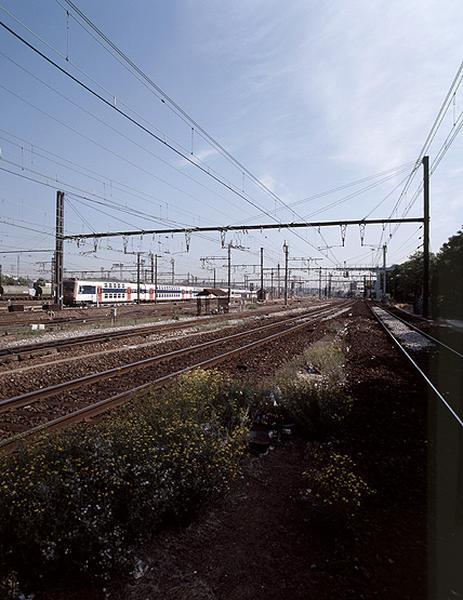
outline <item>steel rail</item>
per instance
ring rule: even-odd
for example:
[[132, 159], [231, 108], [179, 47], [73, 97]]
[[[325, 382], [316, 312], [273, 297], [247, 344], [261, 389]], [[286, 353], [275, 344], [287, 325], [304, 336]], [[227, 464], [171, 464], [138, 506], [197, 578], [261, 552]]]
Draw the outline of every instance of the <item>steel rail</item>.
[[[39, 370], [56, 366], [75, 361], [76, 357], [73, 355], [62, 357], [63, 355], [59, 353], [48, 353], [45, 355], [54, 358], [48, 361], [36, 363], [0, 370], [0, 382], [3, 377], [7, 377], [28, 371]], [[99, 357], [137, 351], [150, 348], [163, 343], [162, 335], [158, 335], [154, 341], [132, 344], [130, 346], [120, 345], [110, 349], [105, 349], [87, 353], [83, 358], [87, 359], [95, 357]], [[160, 329], [159, 334], [168, 333], [178, 331], [187, 331], [191, 329], [197, 328], [203, 323], [209, 324], [210, 323], [216, 327], [215, 331], [222, 329], [232, 328], [233, 324], [230, 325], [227, 320], [214, 323], [214, 319], [205, 319], [199, 323], [195, 321], [189, 321], [181, 327], [177, 326], [167, 327]], [[191, 338], [213, 332], [200, 330], [190, 332], [186, 335]], [[142, 334], [145, 339], [149, 336]], [[43, 357], [43, 354], [39, 354], [38, 357]], [[170, 337], [167, 341], [172, 341]], [[32, 354], [30, 358], [35, 358]], [[328, 305], [322, 304], [323, 307]], [[0, 365], [2, 364], [0, 357]]]
[[375, 312], [372, 305], [368, 305], [372, 314], [387, 334], [392, 340], [394, 344], [424, 379], [430, 388], [449, 411], [455, 419], [459, 425], [463, 428], [463, 420], [448, 402], [437, 388], [412, 357], [405, 349], [394, 335], [392, 332]]
[[321, 309], [314, 314], [314, 311], [271, 323], [264, 326], [218, 338], [169, 352], [122, 365], [103, 371], [91, 374], [23, 394], [0, 400], [0, 414], [14, 408], [22, 407], [65, 391], [69, 391], [78, 387], [128, 373], [134, 370], [158, 363], [164, 360], [173, 358], [238, 338], [255, 334], [270, 328], [280, 326], [297, 320], [323, 316], [328, 311], [333, 309], [331, 307], [327, 309]]
[[314, 318], [289, 328], [243, 345], [239, 347], [225, 352], [163, 376], [87, 406], [34, 427], [13, 437], [0, 442], [0, 453], [8, 454], [16, 450], [29, 438], [44, 431], [50, 431], [68, 426], [83, 421], [89, 421], [113, 408], [118, 407], [132, 397], [149, 388], [155, 388], [185, 373], [197, 368], [208, 367], [221, 362], [232, 356], [267, 343], [275, 339], [283, 337], [306, 326], [313, 321], [329, 312], [336, 314], [339, 307], [335, 306], [320, 312], [324, 314], [308, 315]]
[[[128, 327], [123, 330], [104, 332], [100, 332], [83, 336], [77, 336], [44, 342], [39, 342], [28, 344], [13, 346], [6, 348], [0, 348], [0, 364], [2, 357], [18, 356], [39, 350], [52, 349], [70, 346], [74, 346], [85, 345], [97, 341], [104, 341], [116, 338], [128, 337], [161, 331], [172, 331], [186, 327], [192, 327], [202, 323], [236, 318], [236, 314], [229, 313], [228, 315], [218, 315], [200, 319], [201, 320], [192, 319], [170, 325], [166, 324], [158, 324], [142, 326]], [[249, 314], [253, 315], [260, 314], [260, 311], [245, 311], [242, 313], [236, 313], [241, 316]], [[317, 310], [321, 306], [316, 306], [311, 310]], [[276, 310], [271, 312], [277, 313], [280, 311]], [[322, 306], [326, 306], [325, 302]]]
[[[457, 356], [463, 359], [463, 354], [462, 354], [453, 348], [449, 346], [440, 340], [421, 330], [401, 317], [393, 313], [382, 306], [379, 307], [393, 317], [397, 319], [407, 326], [416, 331], [436, 344], [443, 347]], [[427, 323], [431, 323], [431, 321], [426, 318]]]

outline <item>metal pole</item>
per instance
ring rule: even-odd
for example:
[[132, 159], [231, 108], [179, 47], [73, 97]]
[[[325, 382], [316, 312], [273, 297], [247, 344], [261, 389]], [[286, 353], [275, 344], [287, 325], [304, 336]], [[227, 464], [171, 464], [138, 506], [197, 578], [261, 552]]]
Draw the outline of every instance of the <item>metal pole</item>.
[[319, 271], [319, 275], [318, 290], [319, 300], [323, 299], [322, 298], [322, 270], [320, 266]]
[[263, 303], [265, 299], [264, 296], [264, 249], [262, 246], [260, 249], [260, 272], [261, 270], [260, 277], [261, 296], [261, 300]]
[[332, 292], [332, 275], [331, 271], [328, 275], [328, 298], [331, 298]]
[[157, 303], [158, 297], [157, 286], [158, 288], [158, 256], [156, 253], [154, 256], [154, 277], [155, 297], [154, 302]]
[[274, 298], [274, 270], [275, 269], [271, 268], [271, 279], [270, 290], [270, 294], [272, 301]]
[[63, 305], [63, 279], [64, 275], [63, 266], [63, 255], [64, 215], [64, 192], [57, 191], [56, 196], [56, 218], [55, 241], [54, 281], [55, 286], [54, 293], [54, 303], [57, 305], [58, 309], [62, 309]]
[[279, 300], [281, 297], [281, 284], [280, 267], [280, 263], [278, 263], [277, 266], [277, 276], [278, 298]]
[[171, 260], [172, 273], [171, 271], [171, 281], [172, 285], [174, 285], [175, 277], [175, 260], [173, 257]]
[[288, 260], [289, 248], [285, 240], [283, 247], [285, 256], [285, 274], [284, 295], [284, 304], [287, 305], [288, 303]]
[[429, 242], [430, 215], [429, 212], [429, 198], [430, 194], [429, 185], [429, 156], [424, 156], [422, 160], [423, 166], [423, 198], [424, 202], [423, 213], [424, 220], [423, 227], [423, 306], [422, 311], [423, 317], [428, 318], [429, 314], [429, 293], [430, 265]]
[[137, 304], [140, 304], [140, 271], [141, 267], [140, 252], [137, 252]]
[[383, 277], [382, 294], [382, 301], [385, 302], [386, 298], [387, 289], [386, 288], [386, 262], [387, 246], [385, 243], [383, 246], [383, 266], [382, 273]]
[[151, 272], [150, 283], [153, 284], [154, 282], [154, 258], [153, 254], [150, 255], [151, 265]]
[[228, 307], [230, 307], [231, 295], [231, 241], [228, 245], [228, 257], [227, 274], [227, 278], [228, 295], [227, 293], [228, 299]]
[[213, 286], [215, 290], [216, 287], [216, 268], [214, 268], [213, 271]]

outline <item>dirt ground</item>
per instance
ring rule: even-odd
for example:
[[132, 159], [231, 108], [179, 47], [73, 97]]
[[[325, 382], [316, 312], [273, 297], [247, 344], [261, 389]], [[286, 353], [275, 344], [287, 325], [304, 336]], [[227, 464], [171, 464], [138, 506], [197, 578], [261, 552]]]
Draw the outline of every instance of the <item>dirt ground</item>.
[[116, 600], [199, 600], [302, 599], [333, 600], [386, 599], [415, 600], [434, 598], [432, 578], [428, 578], [428, 518], [427, 395], [362, 303], [357, 303], [351, 316], [339, 318], [347, 327], [349, 388], [354, 400], [353, 414], [332, 444], [355, 459], [362, 476], [376, 492], [368, 502], [364, 515], [355, 529], [328, 532], [309, 524], [300, 496], [306, 441], [294, 438], [262, 457], [249, 460], [243, 477], [235, 483], [227, 497], [208, 507], [187, 526], [164, 530], [141, 552], [138, 577], [111, 582], [104, 594], [101, 589], [61, 590], [36, 596], [36, 600], [91, 600], [104, 597]]

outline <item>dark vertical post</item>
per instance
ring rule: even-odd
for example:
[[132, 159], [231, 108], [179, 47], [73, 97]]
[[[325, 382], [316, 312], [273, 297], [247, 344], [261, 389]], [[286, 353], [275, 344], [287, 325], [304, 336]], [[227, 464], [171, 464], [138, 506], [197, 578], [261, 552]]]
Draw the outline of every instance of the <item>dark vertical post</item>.
[[153, 254], [150, 255], [151, 265], [151, 270], [150, 283], [153, 284], [154, 282], [154, 258]]
[[271, 268], [271, 275], [270, 290], [270, 294], [272, 301], [274, 298], [274, 270], [275, 269]]
[[281, 297], [281, 282], [280, 267], [280, 263], [278, 263], [277, 266], [277, 287], [278, 292], [277, 294], [279, 300]]
[[423, 166], [423, 198], [424, 202], [423, 213], [424, 220], [423, 227], [423, 307], [422, 311], [423, 317], [428, 318], [429, 316], [429, 293], [430, 265], [429, 242], [430, 212], [429, 214], [429, 156], [424, 156], [422, 160]]
[[172, 285], [174, 285], [175, 277], [175, 260], [173, 257], [171, 260], [171, 281]]
[[382, 301], [385, 302], [386, 300], [387, 287], [386, 280], [386, 262], [387, 246], [385, 243], [383, 246], [383, 259], [382, 280]]
[[60, 310], [63, 305], [63, 275], [64, 277], [63, 254], [64, 216], [64, 192], [57, 191], [56, 198], [56, 218], [55, 239], [54, 284], [54, 302], [57, 306]]
[[332, 292], [332, 275], [331, 271], [328, 275], [328, 298], [331, 298]]
[[228, 245], [228, 254], [227, 275], [227, 282], [228, 292], [227, 297], [228, 307], [230, 307], [231, 297], [231, 241]]
[[287, 241], [285, 241], [283, 246], [285, 258], [285, 274], [284, 295], [284, 304], [287, 305], [288, 303], [288, 260], [289, 248], [286, 242]]
[[261, 300], [263, 303], [265, 299], [264, 296], [264, 249], [262, 246], [260, 249], [260, 278], [261, 296]]
[[323, 299], [322, 298], [322, 269], [320, 266], [319, 271], [319, 277], [318, 290], [319, 300]]
[[216, 268], [213, 268], [213, 286], [215, 290], [216, 287]]
[[140, 252], [137, 252], [137, 304], [140, 304], [140, 275], [141, 265]]
[[158, 290], [157, 292], [158, 284], [158, 256], [156, 253], [154, 256], [154, 277], [155, 297], [155, 303], [157, 303], [158, 297]]
[[364, 275], [363, 278], [363, 297], [366, 298], [367, 296], [367, 288], [366, 279], [366, 275]]

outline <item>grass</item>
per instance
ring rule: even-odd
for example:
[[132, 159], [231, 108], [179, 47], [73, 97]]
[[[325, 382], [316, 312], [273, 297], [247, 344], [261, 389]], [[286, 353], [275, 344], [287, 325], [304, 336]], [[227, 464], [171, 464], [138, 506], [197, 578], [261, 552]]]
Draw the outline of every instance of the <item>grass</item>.
[[251, 414], [259, 419], [261, 415], [270, 415], [276, 420], [294, 421], [303, 435], [317, 436], [330, 429], [336, 428], [351, 411], [352, 401], [346, 390], [345, 371], [345, 356], [342, 344], [338, 339], [320, 340], [308, 348], [303, 353], [289, 361], [277, 371], [274, 377], [265, 383], [260, 399], [252, 409]]

